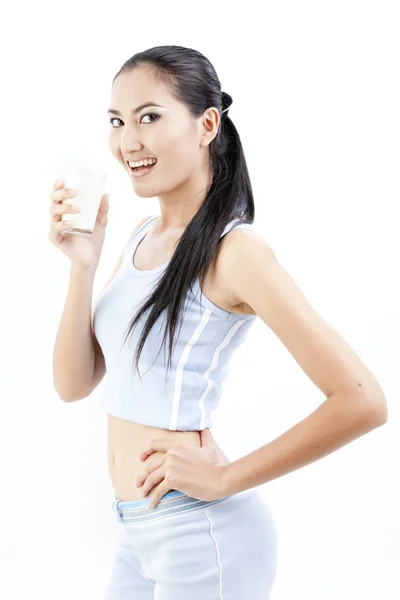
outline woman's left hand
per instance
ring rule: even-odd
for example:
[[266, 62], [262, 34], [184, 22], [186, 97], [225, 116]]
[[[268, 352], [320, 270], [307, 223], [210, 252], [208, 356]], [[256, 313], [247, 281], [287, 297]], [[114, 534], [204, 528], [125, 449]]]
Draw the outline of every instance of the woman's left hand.
[[224, 497], [224, 487], [223, 483], [224, 467], [227, 461], [219, 461], [220, 456], [216, 449], [210, 431], [207, 429], [200, 432], [202, 443], [201, 447], [187, 447], [179, 443], [174, 443], [169, 440], [155, 439], [139, 456], [140, 460], [144, 460], [155, 451], [164, 451], [163, 455], [158, 457], [151, 463], [147, 464], [133, 485], [142, 486], [142, 497], [146, 496], [156, 485], [157, 488], [150, 500], [148, 507], [152, 508], [156, 506], [161, 498], [170, 490], [178, 490], [189, 496], [206, 501], [211, 501]]

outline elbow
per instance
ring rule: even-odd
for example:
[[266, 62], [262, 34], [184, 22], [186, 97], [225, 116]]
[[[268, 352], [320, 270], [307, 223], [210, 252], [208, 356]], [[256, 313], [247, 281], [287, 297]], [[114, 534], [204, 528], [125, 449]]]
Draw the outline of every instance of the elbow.
[[62, 395], [58, 392], [57, 392], [59, 397], [63, 403], [69, 403], [73, 401], [73, 399], [64, 395]]
[[372, 430], [385, 424], [388, 419], [388, 408], [386, 399], [382, 389], [376, 381], [374, 385], [362, 386], [360, 383], [356, 388], [346, 392], [342, 396], [346, 401], [347, 406], [352, 408], [353, 414], [360, 422], [364, 423], [366, 428]]
[[58, 395], [62, 402], [67, 403], [75, 402], [75, 401], [83, 399], [83, 397], [79, 397], [75, 395], [73, 396], [65, 394], [62, 394], [55, 388]]
[[53, 385], [56, 392], [61, 401], [66, 403], [71, 401], [71, 399], [66, 395], [59, 390], [53, 378]]
[[74, 401], [73, 399], [61, 396], [60, 395], [60, 399], [61, 399], [63, 403], [70, 403]]
[[376, 426], [378, 427], [385, 424], [388, 420], [388, 409], [386, 400], [384, 397], [378, 401], [376, 405], [375, 410], [375, 414]]
[[388, 408], [386, 398], [383, 390], [379, 383], [376, 379], [372, 379], [365, 386], [358, 382], [358, 392], [356, 395], [361, 402], [361, 404], [364, 408], [367, 418], [370, 419], [372, 427], [378, 427], [385, 424], [388, 419]]
[[367, 417], [369, 418], [373, 427], [379, 427], [385, 424], [388, 420], [388, 408], [386, 398], [382, 393], [377, 395], [373, 395], [366, 397], [365, 402], [365, 409]]
[[70, 403], [82, 400], [88, 397], [89, 395], [89, 393], [85, 393], [85, 394], [76, 395], [72, 396], [60, 396], [61, 400], [66, 403]]

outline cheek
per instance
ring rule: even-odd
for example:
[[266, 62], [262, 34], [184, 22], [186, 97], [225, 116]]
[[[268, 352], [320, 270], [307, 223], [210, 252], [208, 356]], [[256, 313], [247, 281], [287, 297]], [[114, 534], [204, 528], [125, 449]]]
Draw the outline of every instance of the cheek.
[[195, 148], [195, 139], [192, 132], [178, 123], [172, 123], [162, 129], [160, 127], [156, 133], [154, 129], [154, 137], [151, 141], [156, 155], [168, 157], [171, 161], [176, 160], [188, 162], [188, 157], [192, 156]]
[[186, 174], [192, 170], [196, 154], [196, 146], [193, 137], [181, 132], [179, 133], [175, 132], [157, 141], [157, 148], [154, 148], [156, 154], [162, 161], [161, 167], [169, 173], [179, 177], [183, 174]]

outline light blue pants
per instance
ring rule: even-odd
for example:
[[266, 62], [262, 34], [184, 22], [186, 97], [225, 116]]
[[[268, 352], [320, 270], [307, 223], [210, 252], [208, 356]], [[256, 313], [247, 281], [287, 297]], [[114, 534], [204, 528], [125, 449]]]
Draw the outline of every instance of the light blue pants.
[[165, 494], [154, 509], [148, 509], [149, 498], [132, 501], [120, 501], [116, 498], [112, 506], [120, 526], [120, 537], [105, 595], [102, 600], [269, 600], [277, 568], [277, 537], [275, 525], [268, 506], [256, 488], [213, 501], [202, 501], [173, 490]]

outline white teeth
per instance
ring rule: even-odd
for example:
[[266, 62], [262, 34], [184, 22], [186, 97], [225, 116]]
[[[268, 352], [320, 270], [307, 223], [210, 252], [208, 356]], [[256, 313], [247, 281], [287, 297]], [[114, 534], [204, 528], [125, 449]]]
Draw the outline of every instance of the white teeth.
[[153, 164], [154, 164], [158, 161], [155, 159], [151, 159], [146, 159], [142, 161], [136, 162], [128, 161], [129, 166], [132, 168], [142, 166], [147, 166]]

